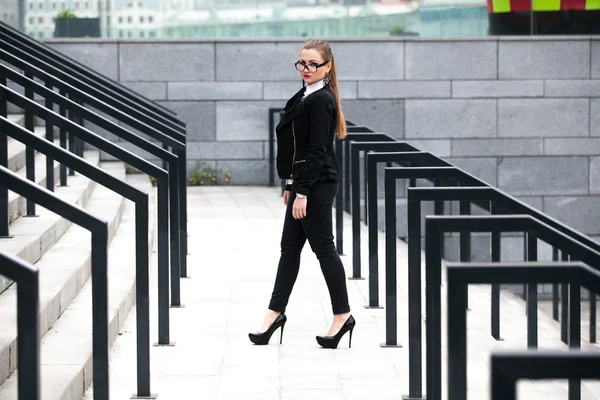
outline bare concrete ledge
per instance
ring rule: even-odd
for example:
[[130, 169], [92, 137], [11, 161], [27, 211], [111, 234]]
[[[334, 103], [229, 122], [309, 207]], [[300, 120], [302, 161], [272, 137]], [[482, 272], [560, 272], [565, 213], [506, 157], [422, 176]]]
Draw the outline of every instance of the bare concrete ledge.
[[[91, 264], [90, 232], [78, 226], [72, 226], [60, 239], [36, 264], [40, 271], [40, 315], [41, 331], [43, 335], [49, 331], [57, 333], [55, 322], [63, 317], [67, 307], [75, 307], [73, 301], [90, 280]], [[17, 338], [16, 331], [16, 291], [14, 285], [0, 296], [0, 312], [9, 323], [0, 327], [0, 365], [8, 366], [8, 371], [0, 369], [0, 382], [17, 368], [15, 356]], [[109, 242], [113, 240], [121, 222], [125, 203], [124, 198], [110, 190], [98, 185], [94, 191], [86, 207], [89, 212], [109, 221]], [[106, 171], [121, 179], [125, 179], [124, 166], [121, 162], [101, 166]], [[54, 355], [62, 353], [70, 344], [65, 343], [59, 347], [48, 345]], [[4, 387], [10, 387], [10, 379], [17, 378], [14, 374], [4, 385], [0, 386], [0, 398], [5, 398]], [[79, 321], [69, 325], [69, 330], [81, 325], [81, 320], [85, 320], [85, 316], [78, 316]], [[45, 389], [48, 384], [43, 382], [45, 396], [49, 395]], [[42, 356], [42, 362], [47, 364], [47, 357]], [[55, 394], [47, 398], [57, 399]], [[59, 377], [64, 377], [64, 373], [58, 373]], [[88, 314], [91, 323], [91, 310]], [[66, 335], [59, 335], [60, 339]]]
[[[61, 304], [67, 304], [66, 300], [71, 301], [67, 308], [63, 307], [61, 316], [42, 339], [42, 366], [41, 370], [42, 382], [42, 400], [80, 400], [92, 381], [92, 325], [91, 280], [89, 276], [89, 263], [78, 268], [70, 260], [88, 258], [90, 253], [89, 235], [84, 237], [74, 226], [57, 245], [51, 257], [40, 270], [42, 277], [47, 276], [51, 278], [60, 270], [60, 275], [68, 275], [72, 285], [76, 280], [83, 285], [72, 301], [55, 296]], [[101, 188], [105, 191], [97, 198], [92, 198], [88, 209], [96, 215], [106, 218], [115, 213], [117, 207], [112, 203], [120, 199], [119, 209], [123, 210], [120, 225], [110, 245], [108, 254], [109, 266], [109, 340], [111, 344], [116, 340], [120, 330], [135, 301], [135, 252], [131, 251], [135, 241], [135, 206], [114, 193], [106, 193], [107, 189]], [[150, 193], [149, 236], [149, 252], [151, 254], [156, 232], [155, 217], [155, 200], [154, 191], [145, 175], [129, 175], [126, 180], [139, 188]], [[5, 400], [17, 400], [17, 370], [0, 388], [0, 399]], [[116, 173], [115, 162], [102, 167]], [[124, 173], [123, 164], [119, 163], [120, 169], [119, 173]], [[67, 235], [78, 236], [67, 241]], [[67, 279], [60, 278], [65, 284]]]

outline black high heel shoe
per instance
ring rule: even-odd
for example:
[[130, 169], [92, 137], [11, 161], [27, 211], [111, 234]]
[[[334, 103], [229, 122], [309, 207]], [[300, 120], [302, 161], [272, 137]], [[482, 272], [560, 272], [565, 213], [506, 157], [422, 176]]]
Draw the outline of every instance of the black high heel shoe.
[[351, 348], [352, 333], [356, 323], [354, 318], [351, 314], [344, 324], [337, 333], [333, 336], [316, 336], [317, 343], [325, 348], [336, 349], [341, 339], [345, 333], [349, 331], [349, 348]]
[[257, 345], [267, 345], [273, 333], [281, 326], [280, 340], [280, 344], [282, 343], [282, 339], [284, 327], [287, 320], [286, 314], [282, 313], [278, 315], [278, 316], [272, 324], [266, 331], [262, 333], [258, 332], [249, 333], [249, 337], [252, 342]]

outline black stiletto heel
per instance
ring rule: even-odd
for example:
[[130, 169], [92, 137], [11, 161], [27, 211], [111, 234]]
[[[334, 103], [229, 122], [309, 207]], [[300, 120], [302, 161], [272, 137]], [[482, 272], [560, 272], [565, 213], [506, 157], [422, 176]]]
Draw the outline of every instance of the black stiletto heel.
[[336, 349], [341, 339], [345, 333], [349, 331], [349, 348], [351, 348], [352, 333], [356, 323], [354, 318], [351, 314], [344, 324], [340, 329], [334, 336], [316, 336], [317, 343], [325, 348]]
[[281, 327], [280, 344], [282, 343], [283, 329], [287, 320], [286, 314], [282, 313], [278, 315], [278, 316], [272, 324], [264, 333], [256, 332], [249, 333], [249, 338], [254, 344], [259, 345], [267, 345], [272, 335], [277, 329]]

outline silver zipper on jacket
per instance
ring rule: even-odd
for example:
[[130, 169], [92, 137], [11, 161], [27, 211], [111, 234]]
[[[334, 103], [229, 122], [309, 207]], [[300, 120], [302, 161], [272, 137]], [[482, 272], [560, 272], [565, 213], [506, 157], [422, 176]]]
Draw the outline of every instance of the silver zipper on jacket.
[[293, 176], [293, 169], [295, 164], [296, 148], [295, 126], [295, 119], [293, 119], [292, 122], [292, 130], [294, 146], [293, 160], [292, 164], [292, 168], [290, 176], [291, 179]]

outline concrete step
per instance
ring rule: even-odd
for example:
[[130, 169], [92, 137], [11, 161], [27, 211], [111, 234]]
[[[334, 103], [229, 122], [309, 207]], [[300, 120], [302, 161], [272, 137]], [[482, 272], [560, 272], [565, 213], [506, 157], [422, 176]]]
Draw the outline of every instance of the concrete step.
[[[41, 358], [42, 400], [80, 400], [92, 382], [92, 326], [91, 279], [88, 280], [41, 341]], [[105, 191], [99, 197], [90, 200], [89, 211], [106, 219], [119, 208], [123, 209], [121, 222], [111, 243], [108, 254], [109, 300], [109, 340], [111, 344], [115, 341], [126, 318], [135, 303], [135, 252], [131, 251], [135, 244], [135, 209], [134, 204], [121, 198], [121, 206], [116, 205], [119, 196]], [[72, 232], [75, 237], [67, 240], [70, 230], [65, 236], [64, 244], [58, 243], [52, 258], [41, 269], [41, 277], [52, 268], [52, 277], [56, 282], [55, 269], [59, 268], [69, 279], [61, 278], [63, 282], [83, 282], [90, 272], [89, 264], [84, 267], [78, 267], [74, 264], [82, 264], [78, 260], [89, 258], [90, 252], [90, 236], [73, 227]], [[4, 400], [17, 400], [17, 378], [18, 370], [0, 386], [0, 398]], [[156, 229], [155, 206], [155, 198], [152, 194], [150, 202], [149, 233], [148, 241], [150, 254], [155, 238]], [[138, 175], [129, 175], [126, 180], [148, 193], [155, 193], [146, 176]], [[105, 169], [116, 173], [114, 163], [109, 163]], [[119, 169], [124, 171], [123, 163]]]
[[[40, 270], [40, 296], [41, 332], [45, 335], [42, 341], [42, 390], [44, 399], [67, 399], [82, 398], [76, 393], [82, 393], [84, 380], [88, 386], [92, 377], [91, 368], [91, 354], [86, 359], [87, 350], [91, 351], [91, 302], [90, 255], [91, 249], [89, 232], [77, 226], [72, 226], [61, 239], [36, 265]], [[135, 270], [134, 254], [130, 257], [126, 256], [133, 244], [125, 238], [134, 238], [133, 227], [127, 231], [127, 225], [133, 225], [133, 205], [117, 194], [97, 184], [86, 210], [109, 221], [109, 288], [109, 305], [111, 312], [110, 337], [114, 338], [122, 320], [133, 304], [134, 284], [123, 284]], [[16, 378], [18, 372], [7, 379], [0, 388], [0, 399], [16, 399]], [[103, 163], [101, 168], [120, 179], [125, 179], [123, 163]], [[15, 300], [2, 302], [3, 295], [0, 299], [0, 310], [4, 307], [15, 307]], [[16, 327], [13, 325], [11, 338], [16, 346]], [[131, 205], [131, 210], [125, 213], [126, 205]], [[86, 346], [89, 327], [89, 350]], [[16, 350], [12, 349], [13, 358]]]
[[[26, 214], [26, 199], [18, 194], [11, 191], [9, 191], [9, 220], [11, 224], [21, 216]], [[35, 159], [35, 180], [39, 185], [46, 186], [46, 156], [36, 152]], [[59, 183], [59, 163], [54, 162], [55, 188]], [[20, 176], [26, 179], [26, 170], [24, 162], [16, 172]], [[23, 146], [23, 162], [25, 158], [25, 149]], [[54, 143], [59, 146], [59, 141], [55, 139]], [[35, 128], [39, 130], [44, 128]]]
[[[26, 160], [26, 146], [20, 142], [14, 139], [9, 137], [7, 141], [8, 149], [8, 163], [7, 167], [13, 171], [17, 171], [25, 166]], [[34, 129], [34, 134], [39, 137], [45, 137], [45, 127], [37, 126]]]
[[[26, 199], [16, 193], [9, 191], [9, 214], [13, 216], [9, 231], [14, 237], [10, 239], [0, 239], [0, 248], [31, 263], [36, 263], [58, 240], [64, 234], [71, 224], [68, 220], [46, 210], [42, 207], [36, 205], [36, 212], [39, 216], [22, 218], [14, 217], [26, 213]], [[69, 176], [68, 187], [55, 187], [55, 193], [61, 198], [73, 204], [85, 206], [94, 188], [94, 182], [82, 176]], [[36, 181], [45, 183], [45, 156], [36, 156]], [[99, 164], [98, 152], [90, 151], [84, 154], [85, 159], [94, 165]], [[11, 284], [6, 278], [0, 277], [0, 294]], [[25, 171], [23, 167], [17, 174], [25, 178]], [[55, 170], [58, 171], [58, 163], [55, 163]], [[3, 377], [0, 373], [0, 382]]]

